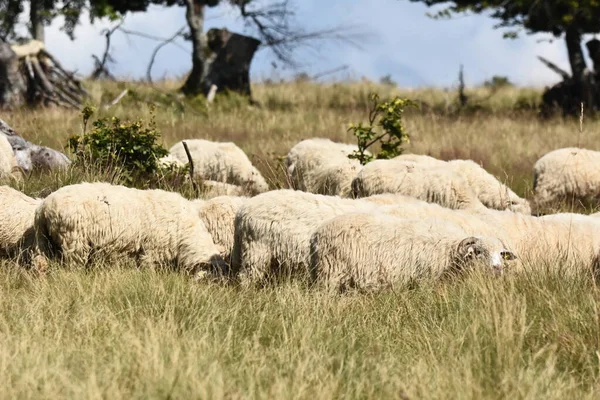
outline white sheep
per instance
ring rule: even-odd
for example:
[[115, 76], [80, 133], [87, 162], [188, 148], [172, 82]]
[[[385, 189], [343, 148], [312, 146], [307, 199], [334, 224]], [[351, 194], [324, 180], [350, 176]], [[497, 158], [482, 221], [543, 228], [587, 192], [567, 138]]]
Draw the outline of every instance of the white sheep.
[[212, 237], [213, 241], [226, 261], [229, 261], [234, 241], [235, 217], [238, 210], [248, 199], [247, 197], [231, 196], [220, 196], [204, 201], [195, 200], [194, 202], [199, 205], [199, 215]]
[[453, 171], [465, 179], [480, 201], [487, 207], [492, 209], [503, 210], [507, 209], [525, 214], [531, 214], [531, 208], [528, 201], [520, 197], [507, 186], [502, 183], [478, 164], [471, 160], [451, 160], [446, 163]]
[[492, 272], [502, 272], [516, 257], [499, 238], [485, 236], [472, 236], [447, 221], [431, 219], [402, 219], [379, 213], [349, 213], [332, 219], [322, 224], [311, 237], [311, 246], [313, 279], [333, 290], [342, 290], [353, 288], [364, 290], [375, 290], [390, 286], [407, 284], [411, 282], [425, 280], [436, 280], [450, 273], [480, 268]]
[[289, 180], [292, 188], [313, 193], [331, 195], [341, 195], [347, 197], [350, 192], [352, 180], [362, 166], [357, 160], [349, 159], [348, 155], [359, 149], [356, 145], [337, 143], [325, 138], [311, 138], [300, 142], [290, 149], [285, 160]]
[[35, 211], [42, 200], [32, 198], [8, 186], [0, 186], [0, 256], [10, 256], [27, 255], [27, 250], [33, 245], [34, 233], [34, 223]]
[[402, 154], [393, 158], [394, 160], [410, 162], [417, 162], [421, 164], [424, 164], [432, 166], [446, 166], [447, 162], [427, 155], [411, 154]]
[[132, 256], [141, 264], [175, 264], [182, 270], [195, 272], [210, 266], [222, 268], [219, 252], [198, 213], [198, 207], [178, 194], [159, 190], [139, 190], [106, 183], [96, 182], [66, 186], [50, 194], [37, 209], [35, 217], [36, 251], [34, 266], [39, 270], [45, 270], [48, 256], [60, 255], [65, 262], [81, 266], [86, 265], [91, 257], [101, 253], [109, 255], [120, 254]]
[[[237, 146], [231, 142], [215, 142], [199, 139], [189, 139], [184, 141], [186, 142], [190, 151], [194, 165], [194, 176], [198, 177], [204, 180], [209, 180], [232, 184], [244, 187], [255, 193], [261, 193], [269, 190], [268, 185], [262, 175], [253, 165], [245, 153]], [[178, 160], [185, 165], [188, 161], [187, 155], [181, 141], [170, 147], [169, 153], [171, 157]]]
[[534, 203], [541, 208], [553, 205], [560, 201], [583, 199], [589, 197], [600, 198], [600, 152], [578, 148], [562, 148], [550, 152], [541, 157], [534, 165]]
[[373, 161], [364, 166], [352, 183], [353, 196], [362, 197], [384, 193], [396, 193], [406, 195], [454, 209], [470, 209], [485, 208], [471, 189], [465, 179], [448, 169], [440, 167], [434, 167], [406, 161], [393, 160], [379, 160]]
[[411, 154], [404, 154], [394, 158], [396, 160], [410, 162], [415, 162], [424, 165], [435, 167], [446, 167], [464, 178], [478, 198], [486, 207], [499, 210], [509, 209], [516, 212], [520, 212], [524, 214], [531, 214], [531, 207], [526, 199], [521, 198], [508, 187], [502, 183], [478, 164], [471, 160], [458, 160], [445, 161], [434, 158], [430, 156]]
[[226, 183], [208, 180], [201, 181], [201, 190], [203, 198], [211, 198], [219, 196], [242, 196], [247, 193], [243, 187]]
[[0, 179], [4, 179], [12, 177], [15, 172], [17, 171], [18, 167], [17, 161], [13, 150], [11, 145], [6, 136], [0, 133]]
[[231, 262], [232, 271], [243, 285], [262, 282], [271, 276], [291, 276], [308, 277], [310, 258], [310, 238], [314, 230], [322, 223], [338, 215], [353, 211], [367, 211], [375, 209], [380, 206], [369, 201], [345, 199], [333, 196], [327, 196], [291, 190], [278, 190], [261, 194], [248, 200], [238, 211], [235, 220], [235, 231]]

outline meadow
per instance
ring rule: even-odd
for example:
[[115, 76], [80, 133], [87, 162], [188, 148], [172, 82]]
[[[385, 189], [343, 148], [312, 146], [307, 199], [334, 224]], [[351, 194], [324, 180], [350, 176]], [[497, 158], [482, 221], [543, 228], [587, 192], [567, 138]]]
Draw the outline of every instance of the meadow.
[[[593, 279], [583, 273], [568, 274], [541, 266], [523, 275], [495, 277], [473, 274], [456, 281], [367, 295], [354, 293], [332, 297], [294, 282], [258, 290], [196, 282], [176, 272], [137, 270], [127, 261], [97, 265], [85, 270], [58, 267], [42, 278], [21, 269], [13, 260], [2, 260], [0, 264], [0, 398], [93, 398], [196, 399], [279, 398], [522, 399], [598, 398], [600, 394], [600, 293]], [[309, 137], [327, 137], [336, 141], [353, 142], [347, 124], [367, 120], [369, 92], [378, 92], [382, 98], [397, 95], [417, 100], [423, 107], [406, 113], [405, 122], [411, 140], [404, 150], [445, 159], [470, 158], [480, 163], [521, 195], [531, 199], [533, 163], [552, 149], [574, 146], [600, 150], [600, 121], [585, 116], [581, 132], [578, 118], [541, 120], [535, 113], [541, 91], [527, 88], [469, 89], [470, 107], [458, 111], [455, 92], [438, 89], [405, 90], [366, 82], [329, 84], [298, 82], [253, 85], [254, 96], [261, 106], [250, 106], [234, 97], [220, 98], [207, 109], [201, 102], [174, 100], [168, 93], [178, 82], [162, 82], [157, 90], [132, 83], [89, 83], [94, 105], [107, 104], [126, 86], [131, 94], [107, 111], [99, 107], [98, 115], [148, 120], [152, 107], [166, 148], [185, 137], [235, 142], [245, 151], [275, 189], [287, 187], [281, 159], [296, 142]], [[29, 141], [63, 149], [68, 137], [82, 133], [81, 117], [77, 111], [41, 109], [4, 112], [0, 116]], [[117, 172], [73, 169], [63, 172], [33, 175], [13, 186], [32, 196], [41, 196], [64, 185], [97, 178], [122, 183]], [[190, 195], [190, 187], [159, 181], [159, 186]], [[572, 211], [572, 205], [565, 205], [556, 211]], [[593, 211], [579, 206], [578, 211]]]

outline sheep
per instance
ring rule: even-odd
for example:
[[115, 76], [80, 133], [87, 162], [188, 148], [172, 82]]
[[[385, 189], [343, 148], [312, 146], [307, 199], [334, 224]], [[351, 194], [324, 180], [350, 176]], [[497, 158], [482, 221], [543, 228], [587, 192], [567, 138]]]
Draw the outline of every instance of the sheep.
[[600, 251], [600, 241], [595, 240], [596, 234], [600, 229], [600, 219], [583, 215], [567, 213], [536, 217], [506, 210], [479, 209], [475, 210], [453, 210], [429, 203], [406, 202], [380, 206], [377, 211], [397, 217], [413, 219], [420, 218], [435, 219], [452, 223], [471, 235], [483, 235], [497, 237], [505, 243], [508, 249], [520, 255], [519, 260], [512, 269], [519, 272], [543, 267], [558, 268], [563, 270], [596, 268], [596, 258]]
[[340, 195], [347, 197], [350, 192], [352, 180], [362, 166], [357, 160], [349, 159], [348, 155], [359, 149], [356, 145], [338, 143], [322, 138], [311, 138], [300, 142], [290, 149], [286, 157], [285, 163], [289, 180], [292, 188], [317, 194]]
[[376, 290], [384, 287], [424, 280], [436, 280], [449, 273], [480, 268], [495, 272], [501, 272], [517, 258], [499, 238], [485, 236], [471, 236], [458, 227], [447, 222], [433, 219], [402, 219], [379, 213], [348, 213], [334, 218], [322, 224], [311, 236], [311, 268], [313, 272], [313, 280], [326, 286], [331, 290], [339, 291], [351, 288], [363, 290]]
[[600, 197], [600, 156], [600, 152], [579, 148], [563, 148], [549, 152], [536, 161], [534, 165], [534, 204], [540, 208], [548, 207], [562, 201], [569, 199], [584, 199], [590, 196], [596, 198]]
[[451, 160], [446, 163], [453, 171], [465, 179], [480, 201], [488, 208], [500, 210], [508, 209], [515, 212], [519, 212], [523, 214], [531, 214], [531, 208], [528, 201], [520, 197], [508, 187], [502, 183], [478, 164], [471, 160]]
[[409, 162], [416, 162], [422, 164], [433, 166], [446, 166], [448, 162], [441, 160], [437, 159], [433, 157], [425, 155], [411, 154], [402, 154], [393, 158], [395, 160]]
[[264, 282], [272, 272], [276, 276], [285, 275], [303, 277], [308, 277], [310, 261], [310, 238], [312, 233], [322, 222], [341, 214], [353, 211], [367, 211], [376, 209], [379, 205], [367, 201], [346, 199], [291, 190], [278, 190], [261, 194], [248, 200], [236, 213], [235, 224], [234, 243], [231, 258], [231, 268], [235, 278], [244, 286]]
[[13, 174], [18, 168], [17, 160], [14, 153], [11, 145], [6, 136], [0, 133], [0, 178], [9, 178], [14, 176]]
[[230, 196], [220, 196], [204, 201], [195, 200], [194, 202], [199, 205], [199, 216], [205, 225], [224, 260], [229, 261], [234, 241], [235, 218], [237, 210], [248, 201], [248, 197]]
[[424, 166], [417, 163], [394, 160], [376, 160], [366, 165], [352, 182], [353, 197], [363, 197], [375, 194], [388, 193], [397, 193], [406, 195], [454, 209], [481, 209], [485, 208], [463, 178], [445, 168]]
[[44, 199], [36, 211], [34, 225], [36, 233], [35, 244], [34, 267], [44, 272], [49, 257], [60, 255], [64, 262], [83, 267], [96, 253], [132, 255], [140, 264], [159, 264], [174, 263], [182, 270], [196, 272], [207, 267], [223, 267], [219, 252], [198, 213], [197, 206], [176, 193], [159, 190], [141, 190], [100, 182], [89, 183], [85, 182], [60, 188]]
[[185, 166], [186, 164], [177, 158], [170, 154], [165, 155], [167, 156], [162, 157], [157, 160], [157, 163], [160, 168], [166, 168], [166, 169], [175, 167], [176, 168], [181, 168]]
[[[194, 175], [205, 180], [210, 180], [242, 186], [247, 188], [254, 193], [261, 193], [269, 190], [268, 184], [260, 173], [252, 164], [245, 153], [237, 146], [231, 142], [212, 142], [207, 140], [197, 139], [184, 140], [187, 144], [194, 164]], [[188, 163], [187, 155], [181, 141], [170, 147], [169, 153], [173, 158], [184, 164]]]
[[219, 196], [242, 196], [247, 193], [242, 187], [235, 185], [214, 181], [208, 180], [204, 180], [201, 184], [202, 187], [201, 190], [203, 197], [208, 198], [213, 198]]
[[475, 162], [471, 160], [458, 160], [444, 161], [426, 155], [404, 154], [394, 158], [394, 160], [409, 162], [414, 162], [424, 165], [434, 167], [445, 167], [451, 170], [465, 179], [478, 198], [486, 207], [499, 210], [509, 209], [515, 212], [519, 212], [525, 214], [531, 214], [531, 207], [527, 200], [520, 197], [509, 188]]
[[350, 197], [352, 188], [352, 181], [362, 167], [359, 163], [349, 159], [331, 160], [323, 163], [320, 167], [316, 168], [304, 175], [306, 177], [307, 175], [311, 177], [308, 181], [312, 181], [313, 186], [308, 191], [313, 193], [333, 196]]
[[8, 186], [0, 186], [0, 256], [5, 257], [12, 257], [20, 255], [26, 256], [34, 241], [34, 221], [35, 211], [42, 200], [32, 198]]

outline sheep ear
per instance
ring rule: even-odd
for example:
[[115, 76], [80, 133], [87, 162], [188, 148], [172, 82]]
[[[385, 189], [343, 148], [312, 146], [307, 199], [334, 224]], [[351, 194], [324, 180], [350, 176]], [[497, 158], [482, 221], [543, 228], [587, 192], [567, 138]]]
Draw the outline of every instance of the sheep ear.
[[463, 259], [472, 255], [476, 246], [480, 241], [478, 238], [474, 237], [467, 237], [460, 242], [457, 249], [459, 254]]

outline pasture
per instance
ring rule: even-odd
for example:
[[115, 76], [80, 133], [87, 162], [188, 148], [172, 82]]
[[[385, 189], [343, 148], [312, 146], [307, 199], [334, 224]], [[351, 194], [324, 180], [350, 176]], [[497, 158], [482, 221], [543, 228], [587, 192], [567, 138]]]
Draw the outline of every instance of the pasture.
[[[492, 278], [475, 273], [455, 281], [369, 295], [349, 294], [335, 297], [292, 283], [265, 289], [250, 289], [196, 282], [176, 272], [137, 270], [127, 261], [95, 265], [89, 269], [56, 268], [43, 278], [23, 271], [11, 260], [0, 262], [0, 377], [3, 398], [172, 398], [403, 398], [492, 398], [597, 398], [600, 394], [600, 293], [592, 277], [582, 274], [562, 274], [558, 268]], [[152, 103], [157, 103], [156, 122], [166, 147], [187, 137], [234, 142], [242, 148], [274, 188], [287, 187], [281, 159], [294, 144], [309, 137], [326, 137], [336, 141], [353, 143], [347, 123], [367, 120], [369, 92], [378, 92], [383, 98], [396, 94], [425, 102], [424, 110], [407, 112], [405, 123], [412, 140], [404, 149], [444, 159], [465, 158], [479, 162], [521, 196], [531, 198], [533, 162], [555, 148], [578, 146], [600, 151], [599, 121], [584, 118], [582, 133], [577, 119], [539, 120], [531, 109], [540, 93], [532, 89], [505, 88], [495, 92], [480, 87], [469, 94], [480, 107], [458, 113], [451, 112], [456, 93], [433, 89], [409, 91], [366, 83], [326, 85], [299, 82], [255, 85], [252, 90], [261, 107], [250, 107], [234, 98], [219, 99], [206, 113], [197, 103], [181, 107], [162, 94], [131, 82], [134, 93], [107, 111], [100, 109], [98, 114], [148, 120]], [[29, 141], [61, 149], [69, 136], [81, 133], [81, 117], [77, 112], [49, 109], [8, 112], [1, 116]], [[97, 179], [121, 183], [118, 171], [73, 170], [35, 175], [13, 186], [31, 196], [41, 196], [67, 184]], [[96, 105], [108, 102], [123, 89], [115, 84], [91, 85]], [[159, 186], [191, 196], [191, 187], [159, 181]], [[162, 90], [176, 88], [177, 82], [162, 82]], [[578, 206], [578, 211], [590, 212], [594, 209]], [[572, 211], [570, 204], [556, 211]]]

